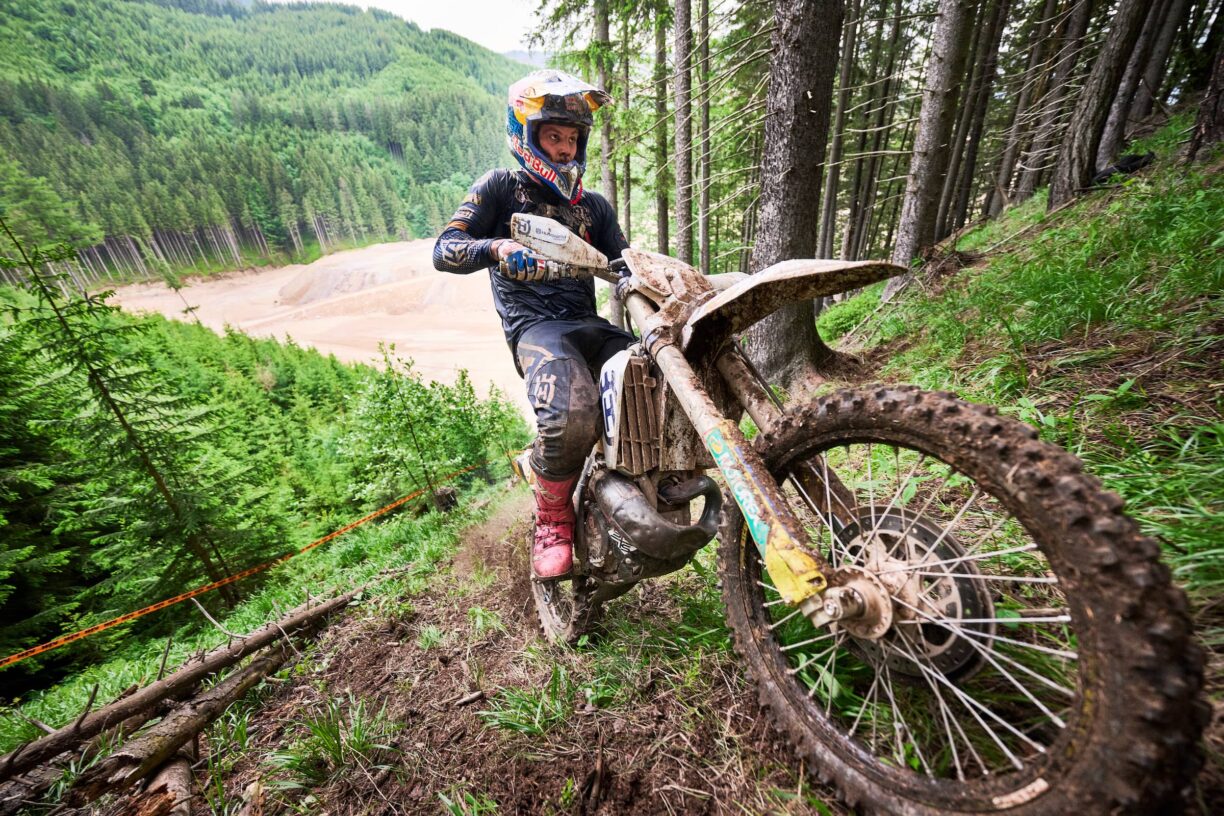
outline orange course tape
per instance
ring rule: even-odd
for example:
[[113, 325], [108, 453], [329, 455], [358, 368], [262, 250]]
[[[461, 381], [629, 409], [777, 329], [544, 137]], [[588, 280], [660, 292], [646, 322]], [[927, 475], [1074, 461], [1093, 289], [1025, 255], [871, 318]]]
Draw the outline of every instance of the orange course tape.
[[[426, 492], [422, 488], [399, 499], [310, 543], [306, 546], [240, 572], [139, 609], [11, 655], [0, 660], [0, 670], [23, 660], [89, 637], [95, 634], [177, 604], [256, 574], [318, 547], [356, 528], [395, 509]], [[445, 482], [495, 460], [489, 459], [466, 467], [441, 478], [440, 482]]]

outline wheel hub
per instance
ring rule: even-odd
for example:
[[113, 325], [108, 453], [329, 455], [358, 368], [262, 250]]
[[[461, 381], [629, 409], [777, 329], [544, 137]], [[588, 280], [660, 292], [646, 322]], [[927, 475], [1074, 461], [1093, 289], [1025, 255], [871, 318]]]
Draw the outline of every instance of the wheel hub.
[[846, 526], [839, 534], [842, 562], [830, 579], [831, 587], [806, 612], [813, 623], [843, 630], [854, 638], [858, 648], [902, 673], [915, 674], [914, 663], [881, 646], [881, 641], [892, 643], [903, 652], [917, 652], [948, 676], [965, 676], [980, 667], [982, 652], [994, 630], [992, 601], [970, 556], [951, 533], [929, 519], [897, 511], [883, 513], [864, 511], [857, 522]]

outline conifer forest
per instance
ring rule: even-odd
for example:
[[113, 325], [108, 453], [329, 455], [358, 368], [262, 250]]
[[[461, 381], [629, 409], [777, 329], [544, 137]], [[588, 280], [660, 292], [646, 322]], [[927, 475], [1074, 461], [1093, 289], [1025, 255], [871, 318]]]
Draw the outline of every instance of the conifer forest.
[[[532, 517], [511, 460], [536, 430], [513, 398], [463, 374], [447, 385], [414, 369], [413, 347], [383, 345], [381, 366], [342, 362], [305, 344], [207, 328], [189, 307], [176, 319], [121, 310], [112, 290], [154, 281], [178, 291], [222, 275], [261, 273], [383, 243], [435, 239], [487, 169], [516, 166], [506, 144], [506, 88], [536, 67], [369, 4], [240, 0], [0, 0], [0, 660], [103, 623], [107, 628], [0, 668], [0, 813], [127, 813], [852, 813], [854, 796], [796, 758], [802, 739], [770, 737], [724, 618], [714, 555], [610, 608], [604, 637], [558, 653], [539, 640], [523, 562], [509, 561]], [[776, 385], [778, 405], [868, 383], [909, 383], [993, 405], [1082, 459], [1088, 472], [1122, 497], [1187, 597], [1203, 662], [1204, 740], [1185, 754], [1197, 781], [1177, 794], [1190, 814], [1224, 811], [1224, 526], [1224, 182], [1224, 0], [532, 0], [531, 47], [552, 66], [585, 78], [613, 97], [594, 117], [583, 184], [607, 198], [628, 241], [714, 274], [754, 274], [790, 258], [888, 261], [909, 270], [858, 292], [789, 305], [744, 332], [745, 356]], [[178, 716], [166, 700], [189, 698], [187, 686], [42, 758], [40, 743], [92, 722], [87, 713], [229, 650], [234, 672], [189, 699], [200, 710], [244, 683], [197, 726], [194, 753], [159, 758], [129, 801], [99, 781], [126, 733]], [[303, 628], [269, 635], [299, 645], [240, 664], [237, 651], [279, 619]], [[213, 582], [216, 589], [116, 626], [114, 618]], [[329, 597], [357, 607], [307, 646]], [[320, 545], [320, 538], [411, 494], [405, 505]], [[889, 763], [919, 771], [940, 761], [905, 747]], [[154, 808], [155, 771], [184, 809]], [[384, 670], [362, 661], [400, 648], [416, 655]], [[842, 694], [832, 671], [812, 686]], [[450, 744], [480, 747], [447, 761]]]

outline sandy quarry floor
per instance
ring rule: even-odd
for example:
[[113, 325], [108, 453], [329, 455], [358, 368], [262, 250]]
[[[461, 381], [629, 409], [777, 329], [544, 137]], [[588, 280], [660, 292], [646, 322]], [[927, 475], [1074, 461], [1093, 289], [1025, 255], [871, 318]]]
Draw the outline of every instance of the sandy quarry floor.
[[126, 310], [158, 313], [183, 320], [185, 303], [197, 307], [196, 314], [204, 324], [220, 332], [227, 324], [253, 336], [287, 337], [348, 362], [379, 361], [379, 343], [394, 343], [398, 355], [415, 360], [415, 368], [428, 380], [453, 383], [460, 368], [466, 368], [482, 396], [492, 382], [527, 412], [526, 397], [506, 346], [494, 306], [486, 272], [463, 276], [436, 272], [431, 264], [432, 239], [378, 245], [335, 253], [312, 263], [193, 280], [181, 290], [181, 297], [160, 282], [129, 285], [118, 290], [113, 300]]

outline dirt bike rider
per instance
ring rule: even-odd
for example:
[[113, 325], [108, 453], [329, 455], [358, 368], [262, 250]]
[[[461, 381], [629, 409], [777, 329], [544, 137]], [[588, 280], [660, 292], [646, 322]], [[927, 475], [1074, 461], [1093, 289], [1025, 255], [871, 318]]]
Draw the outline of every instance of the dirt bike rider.
[[597, 315], [593, 279], [558, 278], [543, 259], [509, 238], [512, 213], [534, 213], [555, 219], [613, 260], [628, 246], [610, 204], [599, 194], [584, 190], [581, 182], [593, 112], [611, 100], [607, 94], [577, 78], [555, 70], [541, 70], [527, 76], [509, 88], [507, 130], [510, 149], [522, 170], [492, 170], [476, 181], [435, 245], [433, 259], [436, 270], [464, 274], [488, 267], [496, 307], [536, 416], [538, 433], [530, 459], [535, 475], [536, 528], [532, 554], [533, 571], [541, 579], [565, 575], [571, 570], [574, 518], [571, 497], [584, 459], [603, 428], [596, 377], [605, 361], [634, 341], [633, 337]]

